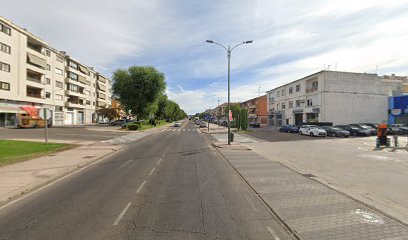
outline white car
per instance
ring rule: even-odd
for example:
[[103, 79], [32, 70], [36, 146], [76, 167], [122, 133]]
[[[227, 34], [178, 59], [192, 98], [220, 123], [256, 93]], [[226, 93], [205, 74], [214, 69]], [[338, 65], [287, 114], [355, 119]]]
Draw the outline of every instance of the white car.
[[319, 136], [323, 137], [327, 136], [327, 132], [323, 129], [317, 126], [313, 125], [302, 125], [299, 130], [299, 134], [304, 135], [315, 136]]
[[174, 123], [174, 127], [181, 127], [181, 122], [177, 121], [175, 122]]

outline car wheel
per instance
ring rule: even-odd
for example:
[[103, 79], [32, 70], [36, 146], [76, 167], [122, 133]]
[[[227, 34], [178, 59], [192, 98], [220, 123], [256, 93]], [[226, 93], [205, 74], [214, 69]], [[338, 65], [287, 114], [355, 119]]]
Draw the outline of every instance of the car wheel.
[[303, 135], [302, 131], [299, 131], [299, 134], [302, 135]]
[[313, 137], [314, 137], [314, 133], [312, 132], [310, 132], [310, 136]]

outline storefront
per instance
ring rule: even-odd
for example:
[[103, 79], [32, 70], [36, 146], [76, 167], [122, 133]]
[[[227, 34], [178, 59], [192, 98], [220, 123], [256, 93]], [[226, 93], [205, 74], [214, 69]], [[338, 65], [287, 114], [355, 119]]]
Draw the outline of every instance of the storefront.
[[405, 96], [398, 96], [390, 97], [389, 100], [388, 119], [388, 123], [391, 124], [408, 124], [408, 95], [403, 95]]
[[284, 124], [283, 119], [285, 119], [285, 112], [283, 111], [272, 111], [274, 112], [270, 112], [269, 117], [269, 125], [273, 127], [280, 127]]
[[6, 104], [0, 103], [0, 127], [16, 127], [17, 125], [17, 115], [21, 113], [21, 114], [25, 113], [19, 106], [11, 104]]

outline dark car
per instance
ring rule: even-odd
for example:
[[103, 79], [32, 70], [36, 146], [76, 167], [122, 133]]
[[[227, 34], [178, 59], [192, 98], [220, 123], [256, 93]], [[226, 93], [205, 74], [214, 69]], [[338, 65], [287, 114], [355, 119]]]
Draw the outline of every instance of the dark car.
[[337, 127], [347, 131], [349, 131], [351, 136], [371, 136], [371, 132], [370, 130], [366, 130], [362, 128], [354, 127], [356, 126], [346, 125], [338, 125], [333, 127]]
[[299, 131], [299, 130], [298, 126], [291, 124], [283, 126], [278, 130], [281, 132], [294, 133], [298, 133]]
[[387, 131], [392, 135], [399, 135], [408, 134], [408, 127], [406, 125], [402, 124], [389, 124], [388, 127]]
[[123, 119], [118, 119], [120, 120], [115, 120], [110, 122], [109, 125], [112, 126], [119, 126], [123, 124], [125, 124], [125, 120]]
[[337, 137], [348, 137], [350, 136], [350, 132], [341, 128], [337, 127], [329, 126], [322, 126], [321, 128], [325, 130], [326, 131], [328, 136]]
[[373, 135], [373, 136], [377, 134], [377, 130], [376, 129], [369, 126], [361, 123], [356, 123], [358, 124], [349, 124], [352, 126], [360, 128], [365, 130], [369, 130], [371, 135]]
[[256, 122], [250, 122], [249, 125], [249, 127], [256, 128], [260, 128], [260, 123]]
[[371, 123], [363, 123], [363, 124], [371, 127], [375, 129], [378, 129], [379, 124]]

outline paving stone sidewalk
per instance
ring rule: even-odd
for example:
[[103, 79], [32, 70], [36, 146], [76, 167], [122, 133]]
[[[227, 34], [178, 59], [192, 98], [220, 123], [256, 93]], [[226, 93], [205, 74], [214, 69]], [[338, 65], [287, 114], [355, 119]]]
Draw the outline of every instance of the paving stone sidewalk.
[[239, 148], [217, 147], [218, 143], [213, 143], [219, 151], [267, 204], [299, 239], [322, 240], [335, 240], [339, 239], [350, 240], [380, 240], [397, 240], [408, 239], [408, 227], [376, 210], [365, 205], [314, 180], [313, 176], [300, 174], [279, 163], [267, 159], [247, 149]]

